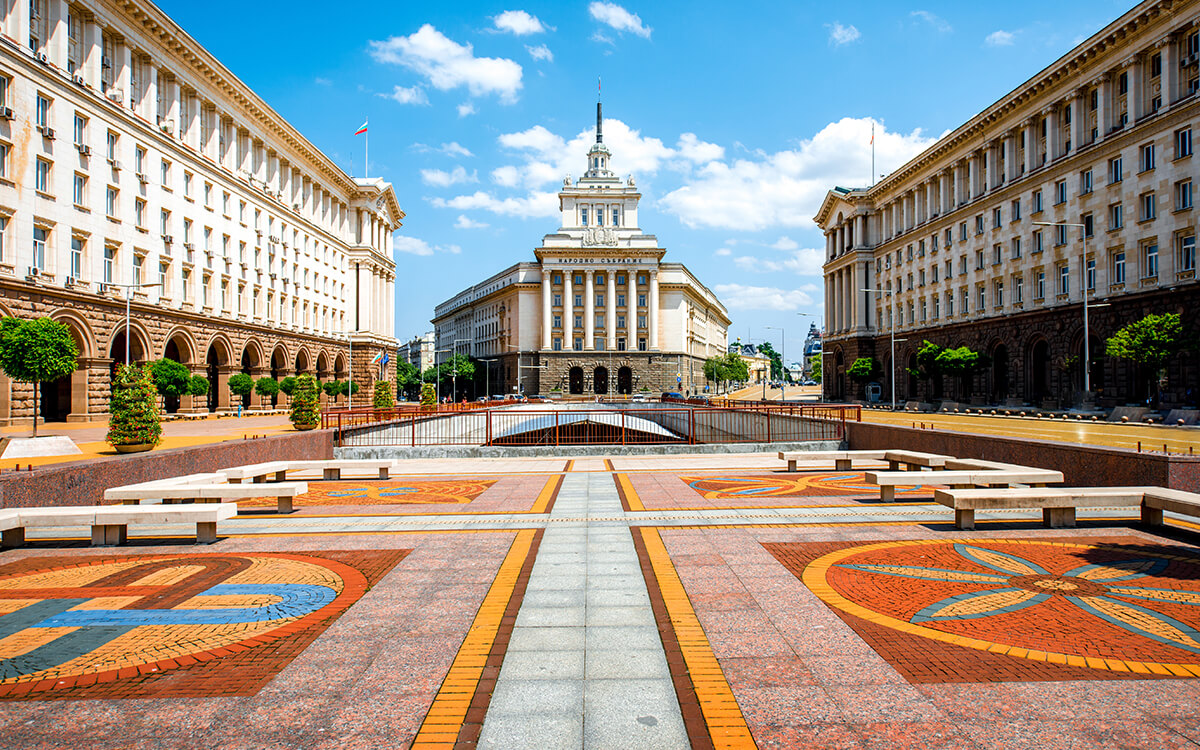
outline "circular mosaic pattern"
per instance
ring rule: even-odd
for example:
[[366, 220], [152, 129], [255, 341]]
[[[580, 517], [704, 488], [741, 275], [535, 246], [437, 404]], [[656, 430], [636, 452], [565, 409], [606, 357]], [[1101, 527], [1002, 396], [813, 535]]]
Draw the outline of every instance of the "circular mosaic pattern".
[[[497, 482], [496, 480], [458, 481], [392, 481], [380, 480], [367, 482], [313, 482], [309, 484], [309, 492], [296, 499], [296, 505], [411, 504], [468, 504]], [[245, 505], [275, 505], [275, 498], [261, 498], [256, 501], [240, 502]]]
[[337, 561], [294, 555], [226, 554], [131, 558], [21, 572], [0, 577], [0, 687], [23, 683], [64, 684], [84, 679], [101, 682], [140, 673], [150, 674], [223, 656], [288, 635], [346, 609], [367, 587], [362, 573]]
[[828, 605], [881, 626], [960, 646], [1056, 663], [1107, 669], [1200, 677], [1200, 611], [1200, 559], [1137, 546], [1099, 545], [988, 539], [889, 542], [842, 549], [814, 560], [804, 569], [803, 582]]
[[[793, 497], [806, 495], [861, 494], [879, 494], [879, 486], [866, 482], [864, 472], [834, 472], [830, 473], [806, 473], [800, 476], [754, 475], [691, 477], [683, 477], [685, 482], [707, 499], [748, 499], [770, 497]], [[897, 495], [914, 494], [930, 494], [929, 486], [915, 485], [896, 488]]]

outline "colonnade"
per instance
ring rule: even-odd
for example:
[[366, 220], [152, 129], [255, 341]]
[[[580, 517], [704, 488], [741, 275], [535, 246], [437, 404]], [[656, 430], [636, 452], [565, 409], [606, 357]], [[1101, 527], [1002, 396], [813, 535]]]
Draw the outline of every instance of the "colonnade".
[[616, 350], [618, 333], [617, 320], [618, 311], [616, 275], [624, 271], [627, 279], [625, 312], [627, 316], [625, 332], [630, 338], [627, 348], [636, 350], [636, 340], [642, 329], [637, 328], [639, 307], [637, 301], [639, 272], [648, 274], [647, 325], [648, 348], [656, 351], [659, 347], [659, 282], [657, 269], [618, 269], [584, 270], [564, 268], [542, 270], [542, 349], [553, 348], [553, 273], [563, 274], [562, 293], [562, 322], [563, 350], [572, 350], [576, 333], [575, 316], [579, 309], [575, 305], [574, 276], [583, 276], [582, 312], [583, 351], [596, 351], [596, 299], [598, 288], [595, 275], [603, 274], [605, 294], [603, 341], [607, 350]]

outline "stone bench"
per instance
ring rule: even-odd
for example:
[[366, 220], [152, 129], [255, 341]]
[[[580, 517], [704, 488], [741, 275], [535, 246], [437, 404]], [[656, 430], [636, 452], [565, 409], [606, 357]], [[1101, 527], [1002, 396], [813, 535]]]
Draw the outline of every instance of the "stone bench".
[[1141, 515], [1142, 522], [1153, 525], [1163, 525], [1163, 512], [1168, 511], [1183, 515], [1200, 516], [1200, 494], [1159, 487], [1144, 487]]
[[292, 513], [294, 497], [308, 492], [307, 482], [275, 482], [267, 486], [251, 484], [226, 484], [138, 487], [119, 487], [106, 490], [104, 496], [106, 501], [117, 502], [127, 505], [140, 505], [154, 500], [166, 505], [181, 503], [219, 503], [229, 499], [248, 499], [266, 497], [276, 497], [278, 513]]
[[93, 546], [107, 546], [123, 544], [127, 541], [127, 527], [132, 524], [196, 523], [196, 543], [210, 544], [216, 542], [216, 522], [234, 517], [237, 512], [237, 505], [229, 502], [209, 505], [156, 507], [94, 506], [8, 509], [0, 512], [0, 527], [3, 547], [16, 547], [25, 544], [25, 529], [90, 525]]
[[880, 461], [884, 460], [885, 451], [863, 450], [848, 450], [844, 451], [798, 451], [778, 452], [778, 459], [786, 461], [788, 466], [787, 471], [792, 472], [797, 471], [797, 461], [833, 461], [837, 471], [851, 470], [853, 459]]
[[[1133, 507], [1142, 505], [1145, 492], [1157, 488], [1135, 487], [1030, 488], [955, 489], [935, 490], [934, 501], [955, 510], [955, 528], [967, 530], [975, 529], [975, 511], [980, 510], [1017, 509], [1043, 509], [1043, 524], [1050, 528], [1075, 527], [1077, 507]], [[1200, 497], [1191, 493], [1181, 493], [1194, 497], [1192, 515], [1200, 514]], [[1157, 523], [1161, 523], [1161, 508], [1158, 508]], [[1143, 520], [1147, 514], [1143, 510]]]
[[[978, 486], [993, 487], [1010, 487], [1017, 484], [1039, 486], [1052, 483], [1060, 483], [1064, 480], [1061, 472], [1026, 467], [1021, 470], [992, 470], [958, 471], [945, 470], [925, 475], [933, 479], [931, 483], [948, 486], [955, 489], [965, 489]], [[915, 480], [914, 472], [896, 471], [866, 472], [866, 481], [879, 486], [881, 501], [892, 502], [895, 498], [895, 486], [909, 486], [923, 483]]]
[[170, 487], [182, 485], [209, 484], [220, 484], [226, 481], [225, 476], [219, 472], [200, 473], [144, 482], [125, 486], [121, 489], [141, 489], [161, 487]]
[[955, 457], [939, 454], [901, 450], [889, 450], [884, 453], [884, 460], [888, 461], [890, 471], [898, 471], [902, 463], [909, 471], [918, 470], [922, 467], [936, 470], [945, 468], [947, 461], [953, 461]]
[[377, 472], [377, 479], [388, 479], [393, 461], [389, 459], [349, 459], [341, 460], [335, 460], [287, 461], [287, 471], [321, 471], [323, 480], [340, 480], [343, 471], [356, 471]]
[[290, 463], [286, 461], [273, 461], [256, 464], [240, 466], [222, 470], [218, 473], [226, 479], [230, 484], [238, 484], [248, 479], [255, 483], [266, 482], [269, 475], [274, 474], [274, 482], [282, 482], [286, 480], [286, 474]]

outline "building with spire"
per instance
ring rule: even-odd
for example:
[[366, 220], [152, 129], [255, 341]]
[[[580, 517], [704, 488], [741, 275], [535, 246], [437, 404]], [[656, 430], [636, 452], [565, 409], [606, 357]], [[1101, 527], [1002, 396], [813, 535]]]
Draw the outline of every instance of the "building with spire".
[[584, 175], [574, 182], [568, 174], [559, 193], [561, 220], [558, 230], [546, 235], [534, 251], [536, 261], [516, 263], [436, 306], [433, 321], [439, 362], [459, 353], [486, 360], [493, 393], [560, 393], [579, 395], [628, 394], [639, 391], [703, 391], [706, 383], [703, 373], [703, 360], [725, 353], [729, 320], [725, 306], [683, 264], [662, 262], [666, 252], [654, 235], [645, 233], [638, 224], [638, 205], [641, 195], [632, 175], [622, 180], [612, 169], [614, 156], [603, 140], [602, 108], [597, 104], [596, 140], [588, 152]]

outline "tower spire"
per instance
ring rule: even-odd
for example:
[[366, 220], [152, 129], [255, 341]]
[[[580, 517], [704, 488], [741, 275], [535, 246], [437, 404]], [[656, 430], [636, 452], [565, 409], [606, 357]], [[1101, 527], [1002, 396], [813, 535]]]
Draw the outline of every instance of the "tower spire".
[[602, 103], [600, 99], [601, 85], [601, 81], [598, 76], [598, 91], [597, 112], [596, 135], [596, 143], [603, 143], [602, 128]]

